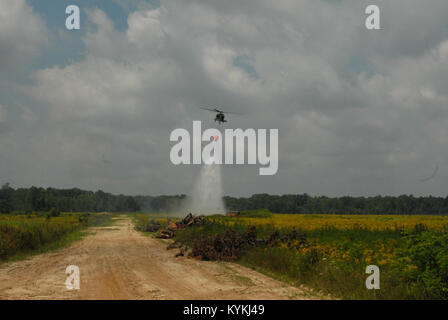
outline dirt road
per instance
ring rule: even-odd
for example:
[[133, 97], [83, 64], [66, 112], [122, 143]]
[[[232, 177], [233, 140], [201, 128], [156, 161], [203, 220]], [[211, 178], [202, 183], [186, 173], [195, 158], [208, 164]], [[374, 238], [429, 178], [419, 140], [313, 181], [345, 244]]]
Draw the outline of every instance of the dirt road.
[[[311, 299], [310, 295], [297, 288], [287, 286], [266, 276], [233, 263], [220, 263], [199, 261], [183, 257], [175, 258], [175, 251], [166, 249], [166, 245], [160, 241], [141, 234], [135, 230], [129, 217], [121, 216], [113, 227], [92, 228], [89, 235], [67, 248], [34, 256], [26, 260], [8, 263], [0, 265], [0, 299]], [[65, 270], [68, 265], [77, 265], [80, 270], [80, 290], [68, 290], [65, 285], [66, 275]]]

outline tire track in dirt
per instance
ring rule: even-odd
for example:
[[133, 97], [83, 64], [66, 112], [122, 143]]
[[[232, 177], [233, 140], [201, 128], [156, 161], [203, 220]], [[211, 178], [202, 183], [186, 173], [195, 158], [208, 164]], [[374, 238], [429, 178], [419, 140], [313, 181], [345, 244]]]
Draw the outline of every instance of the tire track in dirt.
[[[173, 251], [166, 250], [166, 245], [156, 239], [145, 236], [134, 230], [131, 220], [128, 216], [120, 216], [113, 227], [90, 228], [88, 236], [66, 248], [30, 257], [28, 260], [0, 264], [0, 299], [179, 299], [314, 299], [318, 298], [298, 288], [292, 287], [252, 270], [233, 263], [199, 261], [183, 257], [175, 258]], [[77, 265], [80, 269], [80, 290], [67, 290], [65, 286], [66, 275], [65, 270], [68, 265]]]

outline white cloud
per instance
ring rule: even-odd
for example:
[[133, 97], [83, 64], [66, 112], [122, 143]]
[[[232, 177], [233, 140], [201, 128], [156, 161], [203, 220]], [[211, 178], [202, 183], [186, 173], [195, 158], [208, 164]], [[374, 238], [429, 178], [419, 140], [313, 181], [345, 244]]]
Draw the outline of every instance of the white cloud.
[[127, 38], [130, 43], [134, 45], [138, 48], [148, 48], [151, 46], [155, 46], [160, 47], [159, 42], [163, 40], [164, 36], [164, 32], [161, 24], [160, 17], [160, 10], [156, 9], [154, 10], [138, 11], [133, 13], [129, 15], [128, 20], [128, 29], [126, 33]]
[[0, 76], [10, 75], [18, 68], [20, 68], [38, 54], [39, 50], [48, 40], [47, 30], [42, 20], [37, 14], [33, 12], [30, 6], [23, 0], [2, 0], [0, 3]]

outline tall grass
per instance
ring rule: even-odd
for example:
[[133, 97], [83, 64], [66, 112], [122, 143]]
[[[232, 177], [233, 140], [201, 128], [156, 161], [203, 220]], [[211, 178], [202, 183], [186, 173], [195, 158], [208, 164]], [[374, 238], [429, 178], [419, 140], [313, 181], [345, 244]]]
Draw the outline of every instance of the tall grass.
[[72, 214], [66, 214], [56, 217], [50, 217], [44, 214], [22, 215], [0, 215], [0, 263], [19, 253], [28, 252], [40, 249], [45, 246], [62, 240], [63, 238], [80, 231], [87, 226], [92, 225], [104, 225], [110, 223], [110, 216], [82, 213], [74, 213]]
[[137, 231], [146, 232], [152, 232], [167, 225], [169, 221], [170, 220], [162, 215], [156, 214], [148, 214], [138, 213], [136, 214], [132, 214], [132, 217], [135, 228]]

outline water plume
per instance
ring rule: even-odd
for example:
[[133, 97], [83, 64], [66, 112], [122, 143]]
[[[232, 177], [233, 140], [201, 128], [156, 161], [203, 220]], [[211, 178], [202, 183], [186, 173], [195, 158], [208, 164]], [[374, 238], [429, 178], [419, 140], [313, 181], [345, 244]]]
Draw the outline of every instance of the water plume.
[[203, 163], [200, 173], [190, 197], [187, 197], [186, 201], [185, 210], [194, 214], [199, 215], [225, 214], [226, 211], [223, 199], [221, 166], [217, 164], [207, 164]]

